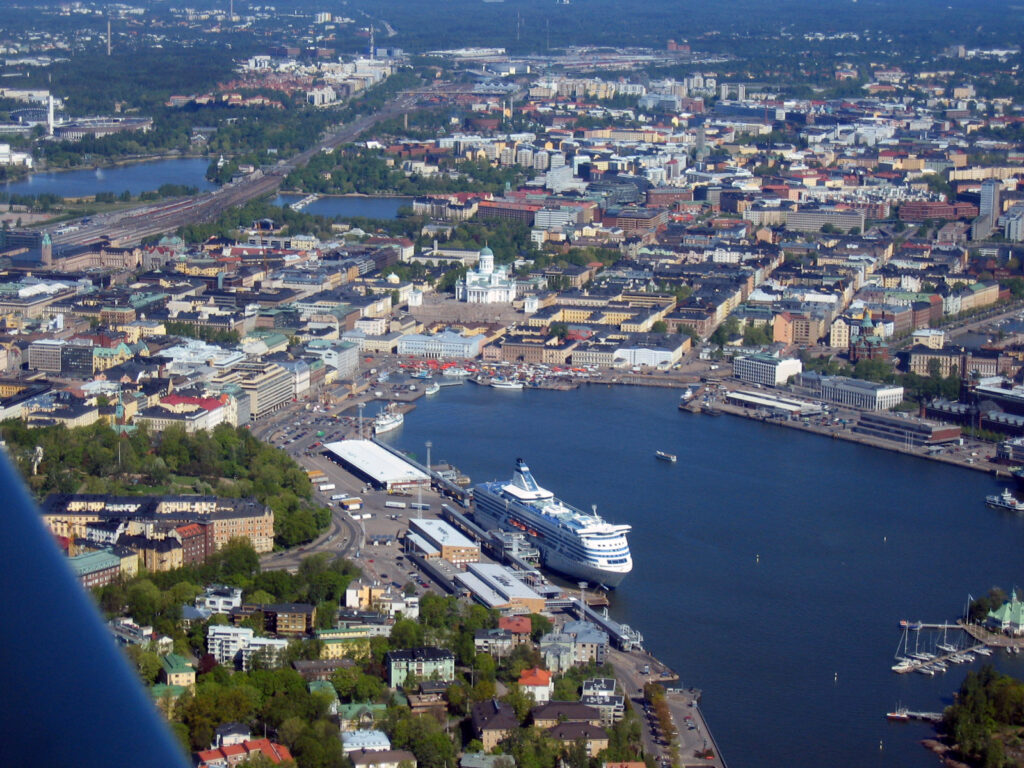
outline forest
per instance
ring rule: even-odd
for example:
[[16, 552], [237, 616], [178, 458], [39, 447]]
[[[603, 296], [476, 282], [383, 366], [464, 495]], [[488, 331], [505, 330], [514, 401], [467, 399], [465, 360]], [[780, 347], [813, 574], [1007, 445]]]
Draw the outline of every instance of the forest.
[[989, 768], [1001, 768], [1020, 765], [1024, 755], [1022, 737], [1024, 733], [1024, 682], [1000, 673], [990, 664], [986, 664], [979, 672], [969, 671], [953, 703], [944, 713], [943, 726], [958, 755], [972, 764]]

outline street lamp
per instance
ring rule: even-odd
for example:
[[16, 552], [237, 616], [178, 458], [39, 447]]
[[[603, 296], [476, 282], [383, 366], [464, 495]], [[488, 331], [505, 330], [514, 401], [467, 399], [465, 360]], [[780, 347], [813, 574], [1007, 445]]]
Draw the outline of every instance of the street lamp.
[[[427, 482], [430, 482], [430, 478], [432, 477], [430, 470], [430, 450], [433, 444], [430, 440], [427, 440]], [[417, 487], [417, 501], [421, 510], [423, 509], [423, 483], [421, 482]]]

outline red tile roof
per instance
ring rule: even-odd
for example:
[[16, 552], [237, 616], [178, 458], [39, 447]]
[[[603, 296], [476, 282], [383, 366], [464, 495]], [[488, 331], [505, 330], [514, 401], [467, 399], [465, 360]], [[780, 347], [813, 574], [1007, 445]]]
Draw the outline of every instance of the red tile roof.
[[531, 686], [548, 687], [551, 683], [552, 672], [536, 667], [532, 669], [523, 670], [518, 682], [520, 686], [526, 685]]
[[258, 753], [263, 754], [271, 763], [276, 764], [293, 760], [292, 756], [287, 747], [273, 742], [266, 738], [246, 741], [241, 744], [232, 745], [210, 750], [201, 751], [196, 753], [197, 763], [198, 768], [202, 768], [212, 763], [227, 761], [232, 765], [246, 761]]
[[499, 628], [506, 630], [515, 634], [529, 634], [532, 630], [532, 624], [528, 616], [514, 616], [512, 617], [501, 617], [499, 620]]

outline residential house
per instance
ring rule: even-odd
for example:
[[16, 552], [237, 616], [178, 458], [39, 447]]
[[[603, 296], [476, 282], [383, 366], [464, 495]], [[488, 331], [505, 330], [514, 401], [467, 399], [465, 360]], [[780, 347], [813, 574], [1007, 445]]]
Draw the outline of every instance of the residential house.
[[293, 759], [288, 748], [264, 738], [198, 752], [195, 756], [197, 768], [231, 768], [261, 755], [272, 764], [279, 764], [283, 762], [289, 762]]
[[451, 682], [454, 678], [455, 658], [451, 651], [435, 647], [424, 647], [391, 651], [386, 654], [385, 663], [388, 673], [388, 685], [393, 688], [402, 685], [411, 676], [418, 680], [438, 679]]
[[514, 711], [510, 706], [495, 699], [479, 702], [473, 706], [471, 713], [471, 720], [474, 734], [482, 742], [485, 751], [490, 752], [503, 740], [520, 727], [520, 723]]
[[551, 672], [540, 668], [536, 667], [531, 669], [523, 670], [518, 681], [521, 690], [528, 696], [532, 697], [535, 703], [540, 704], [550, 701], [554, 686]]

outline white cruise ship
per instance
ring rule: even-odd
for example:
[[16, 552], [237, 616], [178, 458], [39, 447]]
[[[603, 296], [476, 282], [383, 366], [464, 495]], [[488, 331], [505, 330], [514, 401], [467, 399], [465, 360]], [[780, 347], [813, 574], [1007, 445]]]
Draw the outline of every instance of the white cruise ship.
[[610, 524], [595, 513], [589, 514], [567, 504], [537, 484], [523, 460], [517, 458], [515, 474], [510, 481], [485, 483], [475, 486], [473, 492], [476, 523], [482, 527], [525, 533], [529, 543], [537, 547], [545, 567], [575, 579], [614, 588], [632, 569], [632, 560], [626, 536], [632, 526]]

